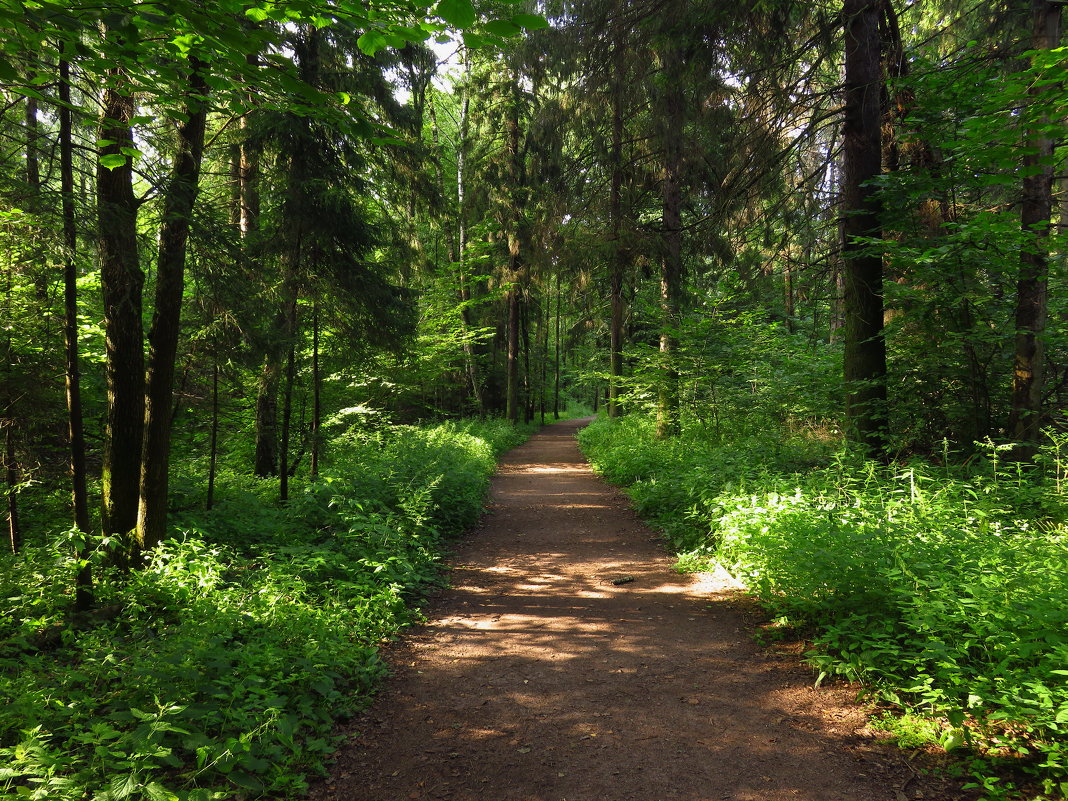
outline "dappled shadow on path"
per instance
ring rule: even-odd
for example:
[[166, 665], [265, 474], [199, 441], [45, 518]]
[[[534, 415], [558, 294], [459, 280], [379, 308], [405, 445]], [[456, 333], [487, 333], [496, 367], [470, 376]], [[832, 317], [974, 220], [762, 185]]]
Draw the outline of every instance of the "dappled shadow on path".
[[828, 705], [826, 692], [813, 689], [809, 675], [759, 651], [747, 636], [734, 589], [720, 581], [676, 574], [653, 534], [636, 519], [621, 494], [592, 475], [573, 442], [576, 424], [559, 424], [507, 455], [491, 491], [491, 513], [459, 548], [452, 572], [452, 588], [438, 599], [427, 624], [391, 650], [397, 674], [374, 706], [356, 724], [354, 741], [341, 754], [332, 778], [314, 789], [313, 798], [347, 800], [451, 799], [455, 801], [590, 801], [618, 800], [851, 801], [897, 799], [902, 779], [863, 756], [860, 713]]

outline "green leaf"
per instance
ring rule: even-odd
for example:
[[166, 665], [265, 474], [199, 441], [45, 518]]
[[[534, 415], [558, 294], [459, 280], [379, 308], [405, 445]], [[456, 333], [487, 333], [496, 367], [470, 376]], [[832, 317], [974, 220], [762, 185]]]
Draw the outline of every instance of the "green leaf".
[[8, 81], [13, 82], [18, 80], [19, 76], [18, 72], [9, 62], [2, 58], [0, 58], [0, 81]]
[[157, 782], [152, 782], [144, 787], [144, 794], [151, 801], [179, 801], [179, 797], [174, 793], [168, 790]]
[[136, 773], [132, 773], [125, 776], [119, 776], [112, 779], [108, 788], [108, 794], [113, 801], [119, 801], [130, 796], [137, 789], [138, 781]]
[[476, 13], [470, 0], [440, 0], [435, 9], [436, 15], [455, 28], [464, 29], [473, 25], [476, 19]]
[[357, 47], [366, 55], [373, 55], [388, 44], [388, 40], [385, 34], [378, 29], [371, 29], [362, 34], [357, 40]]
[[536, 30], [543, 29], [548, 27], [548, 23], [545, 18], [539, 15], [521, 13], [514, 15], [510, 20], [517, 25], [528, 30]]
[[487, 23], [483, 28], [489, 33], [505, 37], [514, 37], [519, 35], [523, 31], [519, 26], [511, 22], [504, 20], [494, 20]]
[[99, 160], [99, 165], [110, 170], [123, 166], [127, 163], [127, 156], [122, 154], [108, 154], [100, 156]]
[[462, 36], [465, 46], [471, 49], [480, 49], [484, 47], [488, 44], [488, 40], [484, 36], [468, 31], [464, 31]]

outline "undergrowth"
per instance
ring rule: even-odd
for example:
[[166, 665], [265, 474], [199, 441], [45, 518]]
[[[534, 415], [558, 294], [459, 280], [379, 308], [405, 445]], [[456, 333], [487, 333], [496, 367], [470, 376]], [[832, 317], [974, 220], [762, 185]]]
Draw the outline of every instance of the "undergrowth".
[[686, 567], [696, 568], [717, 559], [748, 585], [775, 617], [816, 632], [809, 659], [822, 676], [838, 674], [863, 682], [896, 707], [937, 719], [939, 744], [984, 758], [972, 764], [976, 786], [991, 798], [1010, 797], [1012, 784], [999, 778], [1007, 765], [1050, 798], [1068, 795], [1068, 552], [1065, 500], [1055, 449], [1049, 469], [1032, 472], [999, 459], [1000, 450], [988, 442], [981, 456], [955, 468], [952, 458], [884, 466], [836, 453], [807, 439], [715, 443], [694, 426], [672, 440], [656, 441], [651, 420], [632, 416], [616, 423], [601, 419], [583, 431], [579, 441], [597, 469], [610, 480], [627, 486], [638, 510], [662, 527]]
[[306, 788], [306, 775], [319, 772], [335, 745], [334, 722], [364, 705], [384, 669], [376, 646], [413, 618], [411, 601], [440, 578], [442, 543], [477, 519], [496, 455], [530, 434], [502, 421], [485, 421], [414, 427], [358, 428], [335, 438], [324, 475], [302, 487], [286, 508], [274, 503], [275, 483], [229, 474], [212, 513], [195, 512], [201, 490], [191, 476], [179, 476], [175, 494], [185, 511], [178, 516], [178, 535], [152, 552], [148, 568], [125, 575], [102, 567], [104, 552], [98, 554], [97, 612], [77, 620], [68, 615], [75, 566], [65, 537], [28, 547], [16, 558], [4, 557], [0, 572], [0, 797], [64, 801], [72, 799], [174, 801], [294, 797]]

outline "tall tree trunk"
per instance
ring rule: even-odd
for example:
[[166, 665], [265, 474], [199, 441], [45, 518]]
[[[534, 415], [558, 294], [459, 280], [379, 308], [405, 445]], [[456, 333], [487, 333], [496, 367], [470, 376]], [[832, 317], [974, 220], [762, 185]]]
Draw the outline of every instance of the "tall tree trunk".
[[545, 310], [539, 322], [539, 333], [542, 339], [539, 391], [540, 422], [544, 426], [546, 414], [547, 374], [549, 355], [549, 329], [550, 307], [549, 298], [543, 298]]
[[[469, 137], [470, 101], [470, 89], [466, 80], [461, 89], [463, 96], [461, 103], [457, 149], [456, 174], [457, 186], [457, 255], [460, 298], [462, 303], [461, 316], [464, 339], [463, 348], [465, 364], [472, 395], [476, 401], [479, 417], [485, 416], [485, 403], [473, 345], [468, 336], [471, 325], [469, 304], [471, 297], [471, 291], [466, 274], [466, 253], [467, 237], [466, 214], [466, 154]], [[470, 58], [465, 48], [463, 52], [465, 79], [470, 80]]]
[[142, 299], [144, 276], [139, 263], [136, 221], [138, 205], [133, 192], [131, 159], [127, 158], [119, 166], [108, 166], [108, 157], [121, 157], [121, 149], [134, 147], [130, 122], [134, 114], [134, 99], [127, 93], [126, 78], [121, 70], [111, 70], [105, 92], [100, 138], [109, 142], [100, 151], [97, 167], [98, 228], [106, 349], [107, 414], [104, 439], [102, 473], [102, 529], [105, 534], [125, 537], [136, 528], [144, 424], [145, 386]]
[[844, 347], [844, 375], [846, 383], [847, 437], [872, 455], [884, 453], [887, 445], [888, 427], [882, 257], [856, 239], [880, 237], [881, 231], [877, 201], [869, 182], [881, 173], [881, 105], [882, 83], [879, 25], [879, 3], [874, 0], [845, 0], [845, 72], [846, 94], [844, 129], [843, 201]]
[[38, 138], [39, 134], [38, 113], [38, 103], [36, 99], [28, 97], [25, 100], [26, 156], [26, 174], [27, 186], [35, 196], [40, 187], [41, 182], [38, 152]]
[[282, 428], [281, 435], [279, 479], [279, 499], [284, 504], [288, 502], [290, 469], [289, 458], [292, 412], [292, 399], [295, 380], [295, 345], [290, 345], [287, 356], [283, 392]]
[[678, 374], [676, 362], [678, 345], [676, 332], [680, 322], [682, 281], [681, 228], [681, 142], [684, 118], [684, 100], [682, 90], [682, 56], [671, 43], [662, 51], [662, 68], [665, 78], [663, 102], [663, 161], [661, 174], [662, 196], [662, 249], [660, 279], [661, 330], [660, 339], [660, 375], [656, 434], [661, 438], [677, 434], [680, 426]]
[[[7, 326], [4, 373], [3, 416], [0, 420], [0, 426], [4, 433], [4, 443], [3, 462], [6, 486], [5, 495], [10, 549], [13, 553], [19, 552], [21, 545], [21, 529], [19, 520], [18, 499], [19, 474], [15, 448], [16, 392], [12, 380], [15, 363], [11, 327]], [[5, 309], [7, 320], [12, 319], [13, 273], [14, 267], [9, 261], [6, 272]]]
[[17, 498], [19, 478], [15, 447], [14, 424], [14, 419], [11, 415], [11, 407], [7, 411], [7, 418], [4, 422], [5, 442], [4, 461], [7, 487], [6, 492], [8, 529], [10, 549], [13, 553], [17, 553], [21, 547], [22, 537]]
[[523, 393], [524, 423], [529, 423], [533, 418], [533, 411], [534, 401], [531, 386], [533, 369], [531, 364], [530, 329], [530, 314], [532, 309], [529, 297], [524, 294], [521, 298], [521, 315], [520, 320], [523, 355], [522, 387]]
[[517, 286], [513, 286], [507, 293], [508, 311], [507, 334], [506, 402], [506, 419], [513, 423], [518, 422], [519, 355], [520, 333], [520, 305], [519, 290]]
[[[63, 269], [64, 307], [65, 384], [67, 408], [67, 425], [71, 476], [73, 521], [83, 537], [88, 537], [91, 525], [88, 500], [86, 452], [80, 385], [80, 363], [78, 341], [78, 310], [76, 250], [78, 244], [74, 198], [73, 143], [70, 84], [70, 64], [65, 58], [59, 61], [59, 133], [61, 200], [65, 252]], [[81, 565], [75, 581], [75, 610], [86, 611], [92, 606], [92, 574], [89, 562], [91, 551], [87, 542], [78, 555]]]
[[[1015, 319], [1015, 346], [1009, 431], [1018, 444], [1016, 456], [1031, 459], [1038, 449], [1046, 362], [1043, 339], [1048, 313], [1049, 239], [1053, 203], [1054, 151], [1055, 141], [1043, 128], [1048, 128], [1049, 119], [1042, 118], [1028, 131], [1023, 166], [1023, 194], [1021, 208], [1021, 226], [1028, 239], [1022, 251], [1017, 288]], [[1062, 20], [1061, 3], [1053, 0], [1032, 0], [1032, 49], [1048, 51], [1059, 46]], [[1038, 86], [1031, 89], [1032, 102], [1037, 104], [1054, 87]]]
[[508, 232], [509, 259], [508, 270], [509, 280], [514, 283], [508, 294], [508, 321], [506, 387], [506, 418], [513, 423], [518, 421], [520, 343], [522, 275], [524, 268], [522, 247], [523, 239], [523, 208], [518, 198], [523, 192], [522, 154], [520, 150], [519, 95], [518, 87], [513, 87], [514, 96], [509, 104], [508, 128], [509, 176], [511, 199], [511, 228]]
[[793, 279], [793, 268], [790, 249], [788, 246], [785, 252], [784, 271], [784, 300], [787, 329], [790, 334], [796, 333], [794, 282]]
[[312, 372], [313, 406], [310, 432], [311, 448], [310, 477], [314, 480], [318, 475], [319, 466], [321, 409], [321, 380], [319, 360], [320, 353], [319, 342], [320, 329], [319, 324], [319, 307], [317, 302], [313, 304], [312, 329]]
[[558, 420], [560, 416], [560, 391], [561, 357], [560, 317], [561, 309], [560, 272], [558, 267], [556, 275], [555, 302], [556, 302], [555, 315], [554, 381], [554, 419]]
[[254, 462], [254, 474], [262, 478], [278, 475], [278, 452], [277, 403], [279, 383], [282, 370], [280, 354], [272, 352], [265, 357], [258, 384], [256, 410], [256, 442]]
[[156, 279], [155, 304], [149, 336], [149, 353], [146, 391], [145, 420], [136, 539], [136, 547], [142, 551], [158, 544], [166, 536], [169, 487], [169, 463], [175, 363], [181, 324], [181, 312], [187, 244], [193, 210], [199, 186], [207, 116], [207, 88], [202, 71], [206, 65], [191, 58], [186, 119], [179, 128], [178, 146], [169, 187], [164, 198]]
[[217, 359], [213, 364], [212, 379], [212, 411], [209, 456], [209, 471], [207, 489], [206, 510], [210, 511], [214, 504], [214, 494], [217, 469], [219, 409], [219, 395], [218, 391], [219, 375], [219, 367]]
[[608, 416], [614, 418], [620, 415], [619, 395], [622, 371], [623, 283], [625, 254], [621, 236], [622, 230], [621, 211], [622, 207], [621, 196], [623, 172], [622, 156], [623, 114], [621, 41], [617, 36], [616, 45], [616, 70], [612, 90], [612, 138], [610, 154], [611, 173], [610, 208], [612, 246], [610, 272], [610, 368]]

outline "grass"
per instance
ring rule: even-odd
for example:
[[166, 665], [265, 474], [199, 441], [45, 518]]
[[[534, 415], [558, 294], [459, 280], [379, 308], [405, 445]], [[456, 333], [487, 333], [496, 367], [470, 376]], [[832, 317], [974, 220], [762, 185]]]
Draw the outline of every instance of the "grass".
[[650, 420], [635, 416], [617, 423], [601, 420], [585, 430], [579, 440], [596, 467], [612, 481], [626, 485], [639, 510], [661, 526], [685, 565], [695, 569], [716, 559], [741, 578], [776, 618], [816, 631], [809, 660], [822, 675], [841, 675], [863, 683], [902, 710], [936, 720], [940, 744], [990, 758], [973, 764], [974, 785], [992, 799], [1012, 790], [993, 775], [1007, 765], [1024, 774], [1034, 797], [1062, 798], [1068, 793], [1068, 588], [1068, 531], [1060, 465], [1051, 451], [1051, 471], [1033, 471], [1002, 463], [994, 445], [964, 466], [918, 461], [886, 467], [838, 453], [809, 439], [712, 443], [694, 426], [672, 441], [656, 441]]
[[320, 480], [297, 485], [289, 506], [274, 503], [275, 484], [230, 472], [213, 513], [198, 512], [203, 493], [194, 473], [176, 476], [176, 536], [152, 552], [148, 568], [126, 575], [104, 568], [104, 547], [98, 554], [98, 611], [86, 620], [68, 615], [75, 564], [63, 535], [31, 546], [0, 564], [0, 769], [0, 797], [68, 801], [75, 799], [169, 801], [297, 797], [336, 746], [335, 723], [365, 705], [385, 670], [377, 646], [418, 615], [412, 607], [426, 589], [442, 580], [441, 558], [448, 539], [477, 520], [496, 456], [531, 433], [499, 421], [471, 421], [424, 427], [390, 426], [337, 433]]

